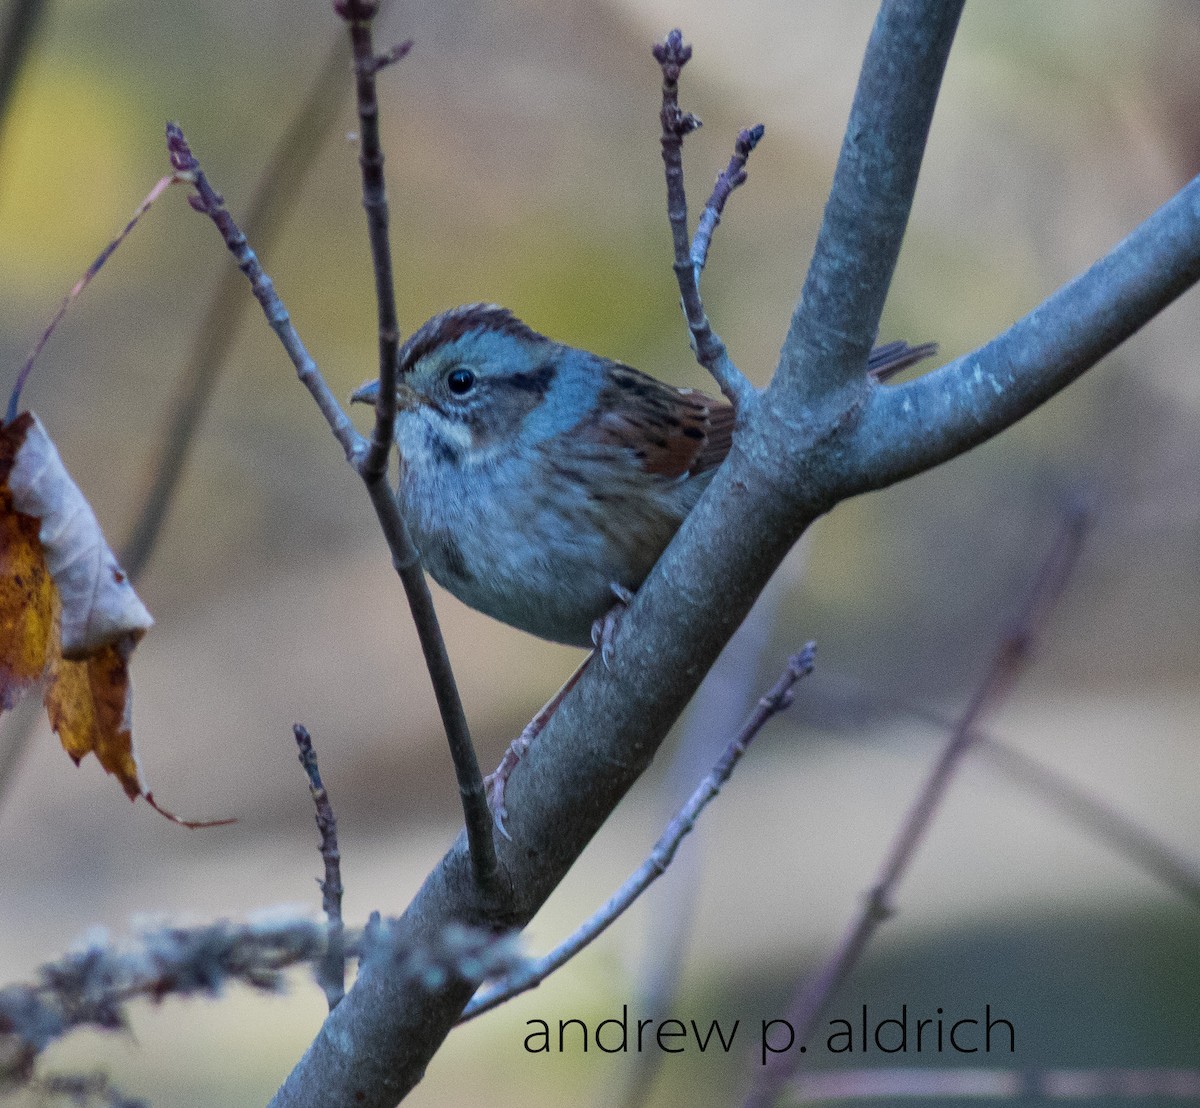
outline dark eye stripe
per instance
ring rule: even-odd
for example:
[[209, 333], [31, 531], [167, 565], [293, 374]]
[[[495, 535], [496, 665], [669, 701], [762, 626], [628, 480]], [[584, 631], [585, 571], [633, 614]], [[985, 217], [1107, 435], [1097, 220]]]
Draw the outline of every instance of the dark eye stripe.
[[556, 372], [555, 367], [550, 363], [546, 363], [529, 372], [521, 372], [512, 374], [497, 380], [505, 385], [526, 392], [543, 394], [548, 390]]

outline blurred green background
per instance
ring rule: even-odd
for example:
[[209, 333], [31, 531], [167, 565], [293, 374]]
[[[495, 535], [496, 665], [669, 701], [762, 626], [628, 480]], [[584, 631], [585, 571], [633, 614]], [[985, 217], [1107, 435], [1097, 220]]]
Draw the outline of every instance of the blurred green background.
[[[801, 641], [818, 639], [820, 671], [754, 749], [659, 888], [567, 970], [519, 1002], [454, 1034], [410, 1102], [423, 1105], [615, 1104], [631, 1059], [604, 1055], [527, 1056], [527, 1019], [604, 1018], [637, 1007], [652, 966], [685, 932], [691, 937], [674, 1014], [700, 1020], [780, 1016], [790, 980], [818, 968], [856, 907], [943, 736], [907, 719], [864, 709], [853, 683], [954, 712], [985, 665], [1074, 496], [1096, 498], [1095, 529], [1034, 663], [990, 728], [1122, 808], [1180, 851], [1199, 857], [1200, 395], [1192, 292], [1065, 394], [997, 441], [906, 485], [845, 504], [817, 524], [781, 574], [758, 663], [733, 684], [764, 689]], [[458, 830], [456, 789], [413, 631], [365, 496], [265, 324], [251, 304], [141, 592], [158, 622], [135, 656], [135, 741], [155, 796], [186, 817], [238, 817], [233, 827], [188, 833], [127, 802], [91, 760], [75, 769], [48, 733], [37, 734], [0, 808], [0, 983], [24, 979], [96, 923], [121, 934], [146, 915], [199, 922], [287, 903], [316, 912], [317, 838], [289, 727], [310, 727], [339, 816], [348, 919], [399, 911]], [[379, 39], [416, 38], [413, 54], [381, 80], [401, 319], [408, 330], [449, 305], [482, 298], [505, 303], [538, 329], [684, 384], [712, 388], [690, 358], [671, 271], [657, 130], [659, 76], [648, 47], [675, 24], [695, 46], [682, 100], [706, 122], [684, 150], [695, 214], [740, 127], [762, 120], [768, 131], [719, 229], [704, 286], [708, 311], [741, 368], [767, 381], [808, 260], [875, 5], [864, 0], [609, 0], [602, 2], [396, 0]], [[879, 338], [937, 339], [948, 359], [981, 344], [1106, 250], [1200, 169], [1200, 9], [1188, 1], [969, 4], [947, 73], [913, 217]], [[986, 1059], [999, 1067], [1196, 1065], [1200, 918], [1185, 900], [974, 759], [962, 771], [876, 945], [831, 1014], [874, 1008], [999, 1009], [1018, 1026], [1017, 1054]], [[0, 350], [12, 376], [71, 284], [166, 168], [162, 123], [176, 118], [236, 216], [247, 207], [257, 176], [340, 29], [323, 1], [52, 0], [0, 144]], [[170, 191], [69, 313], [25, 390], [117, 546], [136, 515], [162, 425], [217, 277], [232, 264], [210, 225]], [[137, 1008], [131, 1036], [78, 1035], [47, 1053], [48, 1070], [106, 1068], [120, 1088], [166, 1106], [263, 1103], [317, 1030], [325, 1003], [302, 974], [284, 999], [249, 995]], [[313, 160], [299, 205], [263, 262], [338, 395], [374, 374], [374, 316], [347, 81], [333, 135]], [[578, 660], [578, 652], [534, 641], [438, 596], [482, 761], [488, 766]], [[558, 940], [638, 863], [660, 829], [678, 779], [673, 741], [528, 931], [536, 951]], [[667, 1058], [651, 1104], [728, 1103], [752, 1069], [748, 1040], [728, 1056]], [[962, 1057], [902, 1060], [952, 1068]]]

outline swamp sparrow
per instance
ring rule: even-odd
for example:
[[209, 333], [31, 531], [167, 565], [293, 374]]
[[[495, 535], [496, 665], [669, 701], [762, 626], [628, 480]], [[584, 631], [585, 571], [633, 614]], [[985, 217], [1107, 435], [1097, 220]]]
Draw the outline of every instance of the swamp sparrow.
[[[472, 304], [449, 310], [425, 322], [400, 349], [395, 434], [400, 456], [399, 499], [423, 563], [437, 582], [469, 606], [533, 635], [572, 645], [597, 645], [606, 613], [639, 586], [728, 453], [735, 424], [734, 408], [697, 390], [674, 388], [620, 363], [547, 339], [498, 305]], [[867, 368], [879, 380], [929, 355], [934, 348], [893, 343], [873, 351]], [[351, 400], [374, 404], [380, 383], [372, 380], [356, 390]]]
[[[396, 437], [401, 461], [398, 494], [422, 562], [437, 582], [469, 606], [534, 635], [571, 645], [590, 646], [597, 621], [641, 583], [729, 451], [734, 423], [733, 407], [694, 390], [673, 388], [619, 363], [549, 340], [500, 307], [475, 303], [436, 315], [413, 334], [400, 350]], [[373, 380], [354, 393], [352, 400], [375, 402], [379, 383]]]

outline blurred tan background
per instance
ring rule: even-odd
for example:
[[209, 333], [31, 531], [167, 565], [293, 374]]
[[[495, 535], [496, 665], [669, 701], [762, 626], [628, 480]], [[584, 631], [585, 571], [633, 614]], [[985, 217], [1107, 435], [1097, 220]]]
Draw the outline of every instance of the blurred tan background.
[[[1197, 652], [1200, 647], [1200, 384], [1193, 338], [1200, 306], [1193, 292], [1059, 399], [1003, 437], [931, 475], [837, 508], [781, 574], [776, 612], [749, 688], [764, 688], [801, 641], [818, 639], [820, 672], [753, 751], [685, 850], [699, 905], [676, 1012], [701, 1019], [779, 1015], [791, 975], [817, 966], [853, 911], [942, 737], [847, 701], [847, 679], [953, 712], [963, 701], [1051, 542], [1064, 502], [1083, 491], [1098, 498], [1096, 525], [1039, 656], [992, 728], [1120, 806], [1180, 850], [1200, 857]], [[0, 983], [25, 979], [94, 924], [121, 934], [146, 915], [198, 922], [284, 904], [318, 909], [316, 833], [289, 726], [310, 727], [340, 822], [348, 920], [399, 911], [458, 830], [456, 789], [417, 644], [366, 499], [256, 308], [252, 308], [202, 428], [161, 543], [140, 590], [158, 622], [135, 656], [135, 741], [155, 796], [186, 817], [238, 817], [234, 827], [187, 833], [125, 799], [91, 760], [74, 768], [49, 733], [38, 733], [0, 808]], [[743, 370], [766, 383], [811, 251], [875, 4], [788, 0], [396, 1], [380, 41], [416, 38], [414, 53], [381, 81], [401, 316], [407, 329], [449, 305], [482, 298], [507, 304], [536, 328], [680, 383], [712, 388], [690, 358], [671, 271], [657, 130], [659, 76], [648, 47], [675, 24], [695, 46], [682, 98], [706, 123], [684, 150], [695, 216], [740, 127], [764, 121], [767, 135], [718, 232], [705, 283], [707, 309]], [[881, 338], [937, 339], [949, 359], [985, 341], [1101, 254], [1200, 169], [1200, 9], [1184, 1], [1134, 4], [969, 4], [950, 65]], [[61, 297], [165, 168], [163, 121], [176, 118], [236, 216], [338, 29], [325, 2], [52, 2], [0, 145], [0, 349], [12, 377]], [[976, 762], [961, 774], [872, 957], [855, 979], [854, 1003], [941, 1003], [956, 981], [961, 1004], [1004, 1006], [1023, 1031], [1014, 1065], [1194, 1064], [1198, 919], [1181, 898]], [[26, 392], [117, 546], [135, 517], [155, 442], [217, 275], [232, 264], [210, 225], [169, 192], [76, 305], [44, 353]], [[604, 1018], [636, 1003], [650, 953], [673, 940], [680, 879], [675, 875], [564, 973], [520, 1002], [453, 1035], [412, 1104], [610, 1104], [627, 1058], [525, 1055], [526, 1019]], [[176, 1106], [263, 1103], [317, 1029], [325, 1003], [301, 974], [285, 998], [228, 997], [138, 1008], [131, 1037], [79, 1035], [48, 1053], [48, 1069], [106, 1067], [123, 1090]], [[339, 396], [374, 374], [374, 316], [347, 85], [341, 116], [276, 247], [263, 257], [302, 334]], [[578, 652], [534, 641], [439, 596], [445, 630], [486, 767], [578, 661]], [[640, 861], [664, 821], [670, 745], [528, 932], [537, 951], [559, 939]], [[718, 1103], [741, 1085], [744, 1052], [667, 1062], [653, 1104]]]

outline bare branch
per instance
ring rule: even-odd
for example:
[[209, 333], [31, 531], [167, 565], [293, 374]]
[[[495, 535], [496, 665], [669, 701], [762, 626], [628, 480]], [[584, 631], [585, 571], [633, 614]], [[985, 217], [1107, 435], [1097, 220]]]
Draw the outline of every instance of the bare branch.
[[249, 281], [254, 295], [293, 364], [301, 381], [309, 391], [349, 461], [355, 465], [364, 451], [365, 444], [326, 383], [316, 363], [305, 347], [273, 285], [243, 233], [225, 207], [222, 197], [212, 188], [190, 148], [180, 128], [174, 124], [167, 124], [167, 144], [172, 164], [178, 174], [192, 182], [196, 191], [188, 196], [192, 207], [212, 220], [241, 270]]
[[746, 165], [750, 154], [761, 140], [766, 130], [762, 123], [751, 128], [740, 131], [735, 144], [735, 150], [726, 169], [719, 174], [709, 199], [698, 223], [691, 247], [690, 255], [693, 267], [694, 280], [698, 288], [702, 271], [705, 267], [713, 233], [720, 222], [725, 205], [734, 190], [744, 184], [747, 179]]
[[768, 721], [791, 704], [795, 683], [813, 671], [815, 644], [811, 642], [790, 658], [786, 668], [769, 692], [763, 696], [709, 773], [670, 822], [642, 865], [610, 898], [607, 903], [562, 943], [543, 958], [529, 961], [489, 991], [474, 998], [464, 1011], [460, 1022], [465, 1022], [538, 985], [587, 946], [623, 914], [669, 867], [682, 840], [693, 828], [699, 816], [727, 781], [749, 745]]
[[175, 175], [167, 175], [156, 182], [124, 227], [102, 250], [64, 297], [55, 315], [41, 334], [18, 374], [8, 402], [3, 422], [10, 423], [18, 416], [21, 393], [36, 362], [43, 349], [75, 300], [87, 287], [117, 249], [125, 240], [161, 194], [180, 179]]
[[235, 980], [268, 992], [281, 988], [283, 968], [318, 958], [325, 949], [324, 927], [310, 920], [281, 918], [238, 926], [224, 921], [202, 928], [163, 927], [141, 933], [138, 942], [127, 949], [114, 946], [103, 932], [92, 933], [81, 948], [56, 962], [41, 967], [37, 984], [8, 986], [0, 990], [0, 1084], [29, 1078], [37, 1055], [54, 1040], [81, 1026], [113, 1031], [127, 1027], [126, 1004], [139, 996], [157, 1000], [169, 995], [217, 994]]
[[[396, 500], [382, 474], [376, 480], [364, 480], [410, 606], [455, 763], [471, 846], [471, 855], [477, 881], [486, 893], [494, 890], [497, 870], [492, 835], [492, 822], [466, 720], [429, 589]], [[245, 237], [206, 178], [177, 124], [167, 125], [168, 148], [175, 170], [194, 184], [195, 192], [188, 197], [193, 207], [213, 221], [248, 281], [270, 324], [351, 463], [359, 471], [368, 448], [337, 401], [292, 324], [287, 311]]]
[[878, 1067], [870, 1069], [804, 1075], [791, 1084], [795, 1095], [802, 1103], [907, 1098], [924, 1102], [935, 1098], [1022, 1100], [1090, 1100], [1102, 1098], [1140, 1099], [1151, 1098], [1194, 1100], [1200, 1097], [1200, 1070], [1154, 1068], [1074, 1070], [1028, 1070], [973, 1068], [944, 1069]]
[[317, 979], [325, 993], [330, 1011], [336, 1007], [345, 994], [344, 925], [342, 915], [343, 888], [340, 869], [340, 852], [338, 847], [336, 817], [320, 774], [317, 758], [309, 732], [303, 725], [295, 724], [293, 730], [301, 764], [309, 780], [310, 791], [316, 810], [316, 822], [321, 836], [320, 851], [324, 864], [326, 878], [318, 883], [322, 893], [322, 905], [327, 921], [327, 949], [317, 968]]
[[999, 433], [1079, 377], [1200, 279], [1200, 178], [1196, 178], [1097, 262], [994, 339], [942, 368], [899, 386], [875, 389], [869, 396], [853, 436], [854, 472], [846, 474], [845, 486], [856, 491], [879, 488], [946, 461]]
[[740, 410], [752, 403], [758, 393], [731, 360], [724, 344], [712, 329], [703, 307], [698, 284], [699, 269], [694, 264], [687, 226], [687, 209], [682, 162], [682, 139], [702, 124], [695, 116], [680, 109], [678, 99], [678, 82], [681, 70], [691, 56], [691, 47], [683, 43], [682, 34], [678, 29], [671, 31], [663, 43], [654, 45], [653, 53], [662, 70], [661, 141], [667, 188], [667, 210], [674, 246], [674, 269], [680, 289], [682, 305], [698, 362], [711, 373], [725, 396]]
[[[37, 1056], [53, 1041], [80, 1027], [119, 1032], [128, 1026], [127, 1007], [132, 1000], [219, 994], [229, 985], [238, 982], [268, 993], [282, 990], [286, 968], [322, 961], [327, 954], [327, 926], [316, 921], [277, 913], [243, 925], [221, 920], [211, 925], [188, 928], [164, 925], [142, 931], [134, 942], [118, 946], [100, 929], [90, 934], [78, 950], [40, 968], [37, 982], [0, 988], [0, 1087], [30, 1081]], [[475, 982], [509, 973], [521, 961], [514, 939], [476, 928], [451, 923], [425, 944], [403, 942], [393, 922], [373, 916], [366, 927], [345, 933], [344, 955], [382, 967], [397, 979], [435, 990], [450, 977]]]
[[941, 81], [964, 0], [884, 0], [869, 40], [830, 195], [804, 287], [789, 327], [775, 382], [803, 401], [829, 394], [861, 378], [865, 360], [874, 341], [910, 210]]
[[358, 468], [389, 539], [429, 669], [455, 770], [476, 880], [486, 896], [498, 896], [498, 868], [492, 836], [493, 825], [476, 752], [423, 569], [387, 481], [387, 463], [394, 435], [399, 334], [389, 234], [389, 215], [380, 138], [376, 74], [408, 53], [413, 43], [405, 42], [383, 55], [376, 55], [371, 27], [379, 8], [375, 0], [335, 0], [334, 9], [348, 23], [354, 61], [356, 97], [359, 123], [362, 194], [375, 277], [378, 329], [380, 387], [376, 401], [376, 417], [368, 452], [358, 460]]

